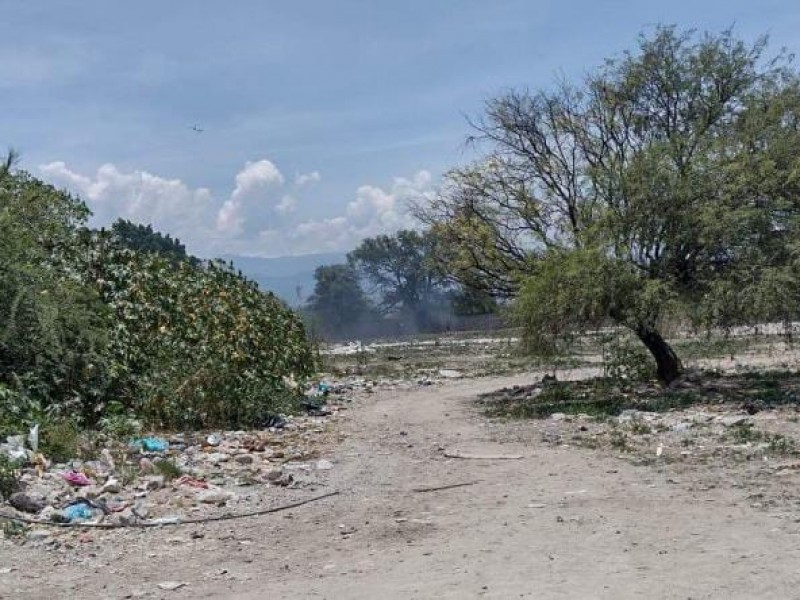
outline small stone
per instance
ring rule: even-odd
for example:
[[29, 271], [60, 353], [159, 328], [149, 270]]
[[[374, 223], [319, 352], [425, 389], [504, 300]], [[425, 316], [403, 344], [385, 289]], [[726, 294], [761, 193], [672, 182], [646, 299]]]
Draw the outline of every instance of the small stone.
[[163, 488], [165, 483], [165, 477], [161, 475], [156, 475], [147, 477], [145, 481], [146, 489], [150, 491], [154, 491]]
[[105, 493], [116, 494], [121, 492], [122, 487], [120, 483], [116, 478], [110, 477], [102, 487], [102, 492]]
[[550, 419], [554, 421], [565, 421], [567, 418], [566, 414], [562, 413], [553, 413], [550, 415]]
[[327, 460], [323, 459], [320, 459], [316, 464], [316, 469], [319, 470], [330, 470], [334, 467], [333, 463]]
[[240, 454], [235, 456], [234, 460], [239, 464], [244, 465], [248, 465], [253, 464], [254, 460], [253, 455], [249, 454]]
[[8, 500], [9, 504], [19, 511], [34, 514], [38, 513], [46, 507], [42, 500], [32, 497], [27, 494], [20, 492], [12, 493]]
[[76, 494], [77, 496], [82, 497], [89, 499], [94, 499], [98, 497], [102, 492], [98, 486], [91, 485], [79, 489]]
[[197, 498], [199, 502], [207, 504], [224, 504], [232, 498], [232, 493], [222, 490], [206, 490], [198, 494]]
[[274, 482], [280, 479], [283, 474], [283, 470], [279, 468], [277, 469], [271, 469], [265, 474], [265, 478], [267, 481]]
[[139, 518], [143, 519], [147, 519], [150, 513], [150, 510], [148, 506], [140, 502], [136, 504], [132, 511], [133, 515]]
[[747, 415], [731, 415], [719, 419], [723, 426], [728, 427], [732, 427], [742, 425], [751, 421]]
[[28, 535], [28, 539], [32, 541], [40, 541], [48, 539], [51, 537], [51, 532], [45, 529], [35, 529], [30, 531]]
[[179, 589], [188, 585], [186, 582], [167, 581], [158, 584], [158, 588], [162, 590], [169, 591], [174, 591]]
[[208, 462], [215, 463], [227, 462], [229, 459], [229, 455], [224, 453], [218, 452], [213, 453], [206, 454], [206, 459]]

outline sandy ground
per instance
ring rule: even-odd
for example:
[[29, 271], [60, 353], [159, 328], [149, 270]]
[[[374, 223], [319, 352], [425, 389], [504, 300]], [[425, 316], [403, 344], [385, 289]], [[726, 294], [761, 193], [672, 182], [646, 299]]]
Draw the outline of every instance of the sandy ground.
[[[636, 466], [602, 452], [544, 443], [532, 424], [491, 423], [477, 413], [471, 401], [477, 393], [513, 384], [531, 383], [528, 376], [450, 382], [409, 392], [386, 391], [358, 400], [342, 427], [345, 439], [328, 454], [335, 465], [320, 490], [284, 492], [297, 498], [336, 489], [341, 495], [285, 512], [237, 521], [145, 531], [91, 532], [66, 556], [31, 546], [0, 548], [0, 598], [185, 598], [284, 599], [577, 598], [692, 598], [800, 598], [800, 526], [795, 519], [753, 508], [741, 489], [726, 485], [702, 486], [703, 472], [675, 481], [668, 467]], [[520, 460], [446, 458], [445, 451], [478, 454], [524, 455]], [[417, 492], [415, 488], [469, 482], [476, 484], [439, 491]], [[171, 592], [157, 586], [168, 581], [187, 584]]]

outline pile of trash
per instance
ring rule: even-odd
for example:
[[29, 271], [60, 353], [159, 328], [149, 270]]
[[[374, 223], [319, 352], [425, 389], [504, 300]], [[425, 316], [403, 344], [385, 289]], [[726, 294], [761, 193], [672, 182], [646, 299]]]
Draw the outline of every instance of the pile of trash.
[[205, 516], [222, 506], [247, 510], [261, 503], [263, 491], [270, 488], [316, 486], [334, 464], [319, 457], [329, 421], [345, 409], [344, 386], [321, 382], [310, 389], [303, 403], [306, 413], [302, 416], [275, 416], [263, 431], [227, 431], [147, 436], [122, 441], [107, 440], [83, 457], [60, 463], [52, 462], [38, 447], [38, 428], [32, 428], [28, 436], [9, 436], [0, 446], [0, 454], [16, 466], [16, 489], [0, 502], [0, 514], [37, 522], [88, 524], [123, 527], [132, 525], [168, 523]]

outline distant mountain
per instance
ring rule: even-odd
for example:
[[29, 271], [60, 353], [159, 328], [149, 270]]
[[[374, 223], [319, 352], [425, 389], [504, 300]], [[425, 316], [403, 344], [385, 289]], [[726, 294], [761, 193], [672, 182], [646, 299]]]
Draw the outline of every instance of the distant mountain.
[[296, 306], [305, 302], [314, 290], [314, 271], [318, 266], [342, 263], [346, 261], [346, 255], [342, 253], [320, 253], [298, 256], [292, 256], [273, 258], [264, 258], [232, 255], [224, 256], [223, 259], [233, 261], [235, 268], [239, 269], [249, 278], [257, 282], [262, 290], [271, 291], [291, 305]]

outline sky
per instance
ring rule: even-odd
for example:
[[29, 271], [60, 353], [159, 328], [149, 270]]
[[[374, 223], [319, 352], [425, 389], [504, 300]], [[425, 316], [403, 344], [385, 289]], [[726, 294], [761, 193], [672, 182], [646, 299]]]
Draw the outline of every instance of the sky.
[[242, 255], [268, 257], [351, 250], [362, 238], [416, 225], [406, 209], [408, 201], [433, 194], [445, 171], [475, 158], [464, 140], [470, 131], [466, 118], [479, 116], [485, 101], [509, 89], [550, 87], [558, 78], [577, 79], [612, 56], [635, 47], [637, 36], [661, 23], [714, 31], [731, 26], [746, 41], [768, 33], [772, 50], [800, 51], [800, 3], [795, 0], [673, 0], [669, 2], [582, 0], [493, 0], [333, 0], [236, 0], [225, 2], [206, 0], [114, 2], [95, 0], [4, 1], [0, 25], [0, 146], [20, 151], [20, 167], [81, 197], [93, 211], [92, 225], [105, 226], [120, 217], [147, 224], [180, 238], [197, 256]]

